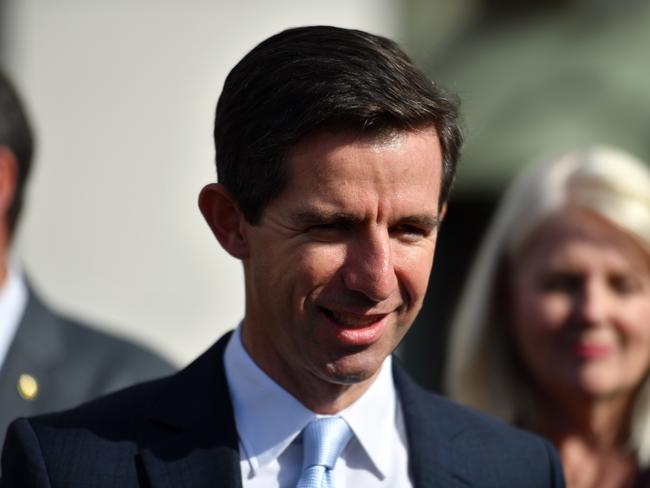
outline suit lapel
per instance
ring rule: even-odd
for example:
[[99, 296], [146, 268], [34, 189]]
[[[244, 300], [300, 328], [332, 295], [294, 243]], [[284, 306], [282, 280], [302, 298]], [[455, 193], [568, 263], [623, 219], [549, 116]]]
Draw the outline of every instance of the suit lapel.
[[153, 422], [164, 426], [167, 433], [151, 446], [142, 451], [139, 456], [144, 469], [143, 474], [147, 477], [152, 488], [209, 488], [219, 487], [230, 488], [242, 487], [237, 433], [223, 363], [223, 355], [230, 333], [222, 338], [210, 349], [185, 369], [172, 378], [170, 384], [161, 397], [153, 400], [150, 409]]
[[0, 371], [0, 396], [2, 403], [0, 410], [0, 425], [7, 427], [8, 422], [17, 416], [29, 416], [44, 411], [47, 404], [41, 404], [42, 396], [38, 395], [32, 400], [25, 400], [19, 396], [17, 388], [19, 377], [23, 374], [28, 374], [35, 378], [41, 388], [45, 386], [43, 379], [47, 377], [52, 365], [56, 363], [63, 353], [63, 336], [60, 319], [50, 312], [38, 299], [28, 286], [28, 296], [26, 308], [8, 352], [6, 359]]
[[409, 471], [415, 488], [434, 488], [465, 487], [472, 486], [457, 473], [454, 446], [456, 437], [460, 434], [458, 426], [447, 421], [449, 417], [440, 403], [431, 400], [432, 395], [424, 390], [413, 382], [394, 359], [393, 373], [396, 387], [400, 397], [407, 433], [409, 456]]

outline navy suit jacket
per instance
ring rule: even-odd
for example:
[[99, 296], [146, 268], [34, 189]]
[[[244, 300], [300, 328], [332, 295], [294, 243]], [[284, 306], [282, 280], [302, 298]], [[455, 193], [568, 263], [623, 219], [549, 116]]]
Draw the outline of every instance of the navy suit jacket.
[[[2, 458], [3, 476], [0, 487], [102, 488], [106, 487], [195, 488], [241, 488], [241, 480], [237, 434], [223, 366], [223, 352], [229, 336], [225, 336], [189, 366], [175, 375], [129, 388], [64, 413], [19, 420], [10, 426]], [[564, 486], [557, 454], [546, 441], [451, 403], [416, 386], [397, 364], [394, 369], [394, 378], [401, 399], [407, 431], [410, 473], [416, 488], [449, 487], [541, 488]]]
[[[11, 421], [18, 417], [26, 417], [69, 408], [112, 391], [173, 372], [171, 365], [147, 350], [127, 341], [119, 339], [58, 315], [42, 303], [28, 285], [28, 298], [25, 310], [4, 362], [0, 368], [0, 446], [4, 440], [5, 432]], [[34, 398], [26, 399], [20, 396], [17, 387], [21, 374], [30, 374], [38, 383], [38, 393]]]

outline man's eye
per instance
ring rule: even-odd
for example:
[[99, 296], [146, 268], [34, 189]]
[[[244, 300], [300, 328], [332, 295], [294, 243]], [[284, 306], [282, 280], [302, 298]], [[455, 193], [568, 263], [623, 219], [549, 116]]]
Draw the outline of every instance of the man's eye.
[[409, 240], [416, 240], [425, 237], [429, 235], [430, 231], [421, 227], [416, 226], [412, 225], [400, 225], [391, 229], [391, 235]]

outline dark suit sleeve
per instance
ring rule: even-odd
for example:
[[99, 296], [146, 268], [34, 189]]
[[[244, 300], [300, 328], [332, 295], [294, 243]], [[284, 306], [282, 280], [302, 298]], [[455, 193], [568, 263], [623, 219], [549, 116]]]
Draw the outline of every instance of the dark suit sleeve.
[[51, 487], [47, 471], [38, 440], [31, 425], [27, 419], [18, 419], [11, 424], [8, 430], [2, 454], [2, 478], [0, 478], [0, 488], [47, 488]]

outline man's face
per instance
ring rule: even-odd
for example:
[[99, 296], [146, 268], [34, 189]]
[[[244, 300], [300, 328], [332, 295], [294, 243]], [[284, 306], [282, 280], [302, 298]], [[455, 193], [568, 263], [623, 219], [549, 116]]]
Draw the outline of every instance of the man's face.
[[430, 128], [419, 131], [397, 132], [377, 138], [339, 133], [319, 132], [299, 143], [289, 155], [289, 181], [282, 194], [266, 206], [259, 224], [243, 226], [250, 252], [244, 262], [246, 282], [246, 314], [243, 331], [244, 345], [258, 365], [277, 382], [304, 403], [335, 385], [369, 384], [384, 360], [395, 348], [408, 330], [421, 307], [432, 265], [440, 215], [438, 205], [441, 177], [441, 152], [435, 129]]

